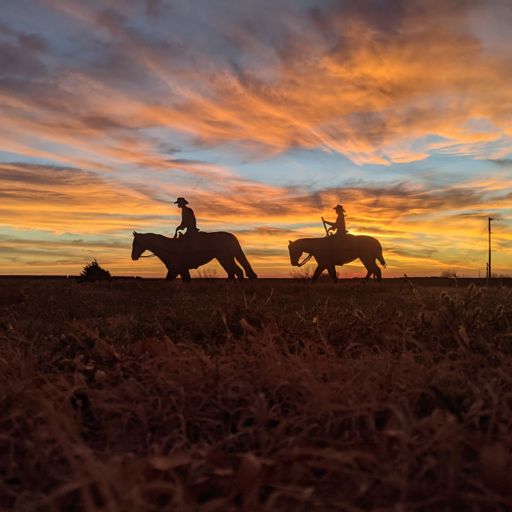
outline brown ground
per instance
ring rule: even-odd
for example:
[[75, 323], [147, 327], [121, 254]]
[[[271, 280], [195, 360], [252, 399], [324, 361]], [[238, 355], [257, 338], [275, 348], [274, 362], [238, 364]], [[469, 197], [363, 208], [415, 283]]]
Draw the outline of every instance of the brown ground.
[[431, 287], [410, 283], [354, 283], [308, 285], [291, 281], [230, 284], [198, 280], [188, 285], [140, 280], [85, 284], [70, 280], [6, 280], [0, 280], [0, 509], [30, 510], [139, 511], [227, 511], [484, 510], [509, 510], [512, 482], [512, 287]]

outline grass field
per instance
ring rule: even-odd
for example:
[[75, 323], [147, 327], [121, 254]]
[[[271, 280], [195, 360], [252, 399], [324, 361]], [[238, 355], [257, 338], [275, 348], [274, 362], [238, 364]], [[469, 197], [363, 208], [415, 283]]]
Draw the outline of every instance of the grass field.
[[94, 511], [307, 511], [510, 510], [512, 482], [512, 287], [484, 288], [473, 285], [446, 288], [406, 282], [319, 284], [285, 281], [232, 284], [199, 280], [189, 284], [136, 280], [88, 284], [70, 280], [3, 280], [0, 286], [0, 509]]

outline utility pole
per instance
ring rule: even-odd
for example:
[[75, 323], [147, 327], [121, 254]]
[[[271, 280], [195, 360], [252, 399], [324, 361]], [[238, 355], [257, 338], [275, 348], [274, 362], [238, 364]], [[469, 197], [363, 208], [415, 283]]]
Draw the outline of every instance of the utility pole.
[[491, 256], [491, 222], [495, 219], [491, 217], [488, 217], [488, 256], [487, 273], [487, 277], [489, 281], [492, 277], [492, 273]]

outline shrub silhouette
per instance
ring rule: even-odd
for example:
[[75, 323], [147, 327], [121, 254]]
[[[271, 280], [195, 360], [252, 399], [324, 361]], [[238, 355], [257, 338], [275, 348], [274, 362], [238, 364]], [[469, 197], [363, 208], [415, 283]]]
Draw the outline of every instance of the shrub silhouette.
[[111, 276], [110, 272], [99, 265], [95, 258], [92, 262], [87, 264], [83, 269], [80, 275], [80, 281], [85, 282], [95, 282], [105, 280], [110, 280]]

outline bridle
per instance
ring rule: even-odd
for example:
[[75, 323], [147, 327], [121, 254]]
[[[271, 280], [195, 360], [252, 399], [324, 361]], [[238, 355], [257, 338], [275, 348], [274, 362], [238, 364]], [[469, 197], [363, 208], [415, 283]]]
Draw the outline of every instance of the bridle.
[[[138, 257], [141, 258], [149, 258], [157, 256], [155, 254], [143, 255], [142, 254]], [[147, 250], [149, 249], [144, 249]]]
[[[296, 266], [301, 267], [307, 263], [313, 256], [312, 254], [308, 254], [302, 261], [299, 261], [300, 258], [301, 257], [297, 258], [297, 262]], [[290, 241], [289, 249], [290, 251], [290, 257], [291, 255], [291, 246], [295, 243]], [[299, 256], [301, 255], [303, 251], [302, 250]]]
[[313, 255], [311, 254], [307, 255], [302, 261], [297, 263], [297, 266], [300, 267], [304, 265], [311, 259]]
[[[146, 255], [142, 255], [142, 253], [141, 254], [139, 257], [140, 258], [151, 258], [157, 256], [154, 254]], [[137, 234], [134, 230], [133, 232], [134, 238], [134, 244], [136, 239]], [[149, 249], [146, 249], [142, 251], [143, 252]]]

